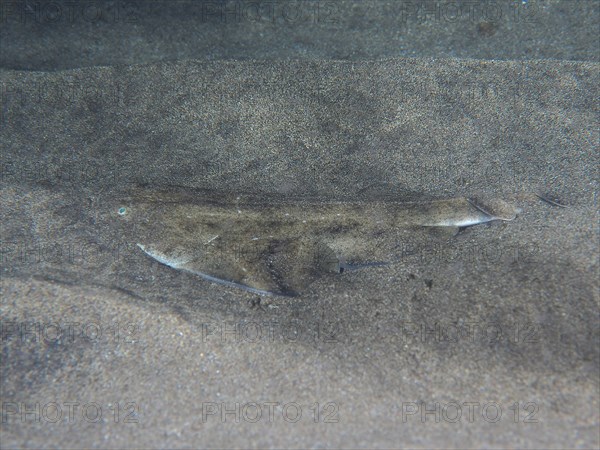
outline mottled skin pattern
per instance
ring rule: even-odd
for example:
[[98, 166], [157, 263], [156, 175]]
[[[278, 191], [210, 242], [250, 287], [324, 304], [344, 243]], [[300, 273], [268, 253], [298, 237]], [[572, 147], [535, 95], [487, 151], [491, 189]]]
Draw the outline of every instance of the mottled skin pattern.
[[243, 288], [259, 294], [296, 295], [317, 278], [326, 273], [339, 273], [345, 270], [385, 261], [392, 254], [398, 232], [421, 236], [432, 228], [454, 229], [495, 220], [512, 220], [515, 215], [509, 206], [501, 202], [491, 202], [484, 206], [463, 198], [417, 203], [385, 202], [365, 202], [355, 203], [264, 200], [246, 200], [217, 197], [209, 198], [162, 192], [139, 192], [125, 201], [126, 212], [119, 218], [134, 225], [139, 247], [150, 256], [171, 267], [188, 271], [215, 282]]

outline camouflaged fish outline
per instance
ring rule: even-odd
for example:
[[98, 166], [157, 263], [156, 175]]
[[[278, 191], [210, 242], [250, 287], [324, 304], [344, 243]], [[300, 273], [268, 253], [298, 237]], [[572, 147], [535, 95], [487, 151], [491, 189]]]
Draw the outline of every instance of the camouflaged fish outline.
[[295, 296], [324, 274], [387, 264], [389, 260], [389, 250], [393, 247], [394, 231], [405, 230], [409, 235], [424, 230], [443, 230], [449, 235], [455, 234], [459, 228], [472, 226], [492, 221], [511, 221], [517, 216], [518, 209], [501, 200], [485, 201], [461, 198], [421, 202], [353, 202], [262, 201], [241, 203], [227, 199], [211, 200], [170, 193], [147, 192], [133, 197], [117, 211], [123, 220], [134, 222], [139, 232], [137, 246], [154, 260], [174, 269], [187, 271], [215, 283], [243, 289], [256, 294]]

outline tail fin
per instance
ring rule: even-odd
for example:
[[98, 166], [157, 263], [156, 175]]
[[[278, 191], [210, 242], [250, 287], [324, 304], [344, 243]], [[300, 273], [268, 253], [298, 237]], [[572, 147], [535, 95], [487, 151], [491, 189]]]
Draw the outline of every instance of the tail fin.
[[498, 220], [509, 221], [514, 220], [521, 211], [521, 209], [502, 200], [498, 199], [494, 199], [468, 198], [469, 203], [482, 212], [487, 215], [493, 220]]

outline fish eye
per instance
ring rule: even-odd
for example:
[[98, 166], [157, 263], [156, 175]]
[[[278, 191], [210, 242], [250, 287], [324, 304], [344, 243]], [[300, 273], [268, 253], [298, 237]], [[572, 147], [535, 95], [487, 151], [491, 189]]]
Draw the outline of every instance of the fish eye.
[[126, 214], [127, 212], [127, 208], [123, 207], [120, 207], [118, 210], [118, 214], [122, 216]]

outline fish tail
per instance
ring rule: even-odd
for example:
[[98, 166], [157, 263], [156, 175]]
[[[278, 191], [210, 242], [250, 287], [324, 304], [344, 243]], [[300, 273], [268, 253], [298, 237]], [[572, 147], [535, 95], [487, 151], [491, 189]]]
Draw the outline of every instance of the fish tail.
[[491, 220], [498, 220], [509, 221], [514, 220], [521, 211], [521, 209], [502, 200], [498, 199], [484, 200], [480, 198], [475, 198], [471, 197], [466, 200], [474, 207], [491, 218]]

